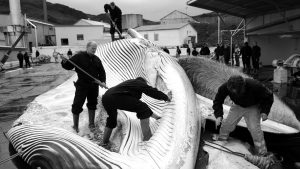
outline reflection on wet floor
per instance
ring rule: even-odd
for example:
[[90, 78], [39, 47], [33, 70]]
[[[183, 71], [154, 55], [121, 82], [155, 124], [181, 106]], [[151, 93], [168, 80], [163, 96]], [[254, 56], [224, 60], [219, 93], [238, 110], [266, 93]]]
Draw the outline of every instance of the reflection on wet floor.
[[37, 96], [31, 96], [24, 99], [20, 98], [18, 99], [14, 99], [1, 106], [0, 117], [0, 122], [2, 122], [14, 120], [20, 116], [21, 116], [24, 111], [26, 110], [28, 103], [29, 103]]

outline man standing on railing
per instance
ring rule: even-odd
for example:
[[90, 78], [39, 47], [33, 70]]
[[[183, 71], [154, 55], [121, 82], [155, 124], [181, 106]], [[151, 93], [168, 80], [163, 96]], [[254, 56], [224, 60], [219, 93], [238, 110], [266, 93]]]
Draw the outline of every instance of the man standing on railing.
[[82, 106], [87, 98], [87, 105], [89, 117], [89, 127], [92, 132], [95, 128], [94, 120], [95, 118], [95, 113], [96, 107], [98, 102], [97, 99], [99, 92], [99, 86], [107, 88], [105, 82], [106, 84], [106, 76], [104, 68], [101, 61], [95, 54], [97, 47], [97, 43], [92, 41], [87, 43], [87, 47], [86, 51], [80, 52], [69, 59], [69, 60], [61, 55], [62, 62], [61, 63], [63, 68], [68, 70], [72, 70], [75, 66], [75, 70], [78, 76], [78, 80], [74, 83], [76, 88], [74, 100], [72, 105], [73, 121], [74, 124], [73, 127], [76, 132], [79, 132], [79, 114], [83, 111]]
[[[109, 3], [111, 4], [106, 4], [104, 5], [104, 9], [106, 14], [109, 15], [110, 19], [111, 24], [110, 31], [111, 37], [113, 42], [115, 40], [114, 35], [117, 28], [119, 30], [118, 34], [120, 39], [122, 38], [121, 33], [122, 35], [122, 13], [121, 9], [117, 6], [116, 6], [114, 2]], [[108, 13], [109, 11], [109, 14]]]

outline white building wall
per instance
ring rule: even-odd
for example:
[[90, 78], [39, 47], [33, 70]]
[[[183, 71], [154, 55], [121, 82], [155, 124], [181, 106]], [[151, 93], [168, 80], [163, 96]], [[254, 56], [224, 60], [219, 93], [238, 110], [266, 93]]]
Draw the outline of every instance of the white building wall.
[[[143, 37], [146, 34], [148, 34], [148, 40], [149, 40], [160, 46], [166, 46], [170, 47], [172, 46], [176, 46], [180, 45], [180, 41], [181, 42], [179, 30], [155, 30], [153, 31], [139, 31], [139, 32]], [[154, 34], [158, 34], [158, 41], [155, 41], [154, 38]]]
[[[103, 30], [103, 26], [59, 26], [60, 27], [55, 27], [56, 35], [56, 42], [57, 46], [61, 46], [61, 39], [64, 38], [68, 39], [69, 43], [68, 45], [71, 46], [80, 46], [88, 44], [86, 43], [92, 40], [97, 42], [100, 43], [104, 41]], [[77, 40], [77, 34], [83, 34], [84, 38], [84, 40]]]
[[136, 27], [144, 25], [143, 24], [143, 16], [140, 14], [124, 14], [126, 15], [122, 15], [122, 29], [136, 28]]
[[195, 29], [190, 25], [189, 24], [180, 29], [179, 35], [181, 40], [181, 42], [180, 40], [181, 45], [187, 42], [185, 42], [185, 41], [187, 37], [192, 36], [196, 37], [195, 38], [196, 43], [195, 41], [196, 44], [197, 42], [197, 33]]

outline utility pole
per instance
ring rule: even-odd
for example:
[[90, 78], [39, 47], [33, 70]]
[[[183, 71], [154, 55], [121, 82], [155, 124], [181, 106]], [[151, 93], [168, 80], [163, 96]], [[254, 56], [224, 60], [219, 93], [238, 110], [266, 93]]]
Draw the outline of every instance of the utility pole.
[[217, 43], [220, 44], [220, 15], [218, 15], [218, 39]]

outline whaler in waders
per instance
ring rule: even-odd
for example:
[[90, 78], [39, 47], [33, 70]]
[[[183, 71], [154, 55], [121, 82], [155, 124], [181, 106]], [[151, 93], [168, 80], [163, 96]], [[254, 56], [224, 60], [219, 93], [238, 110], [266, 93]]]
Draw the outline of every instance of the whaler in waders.
[[98, 102], [97, 99], [99, 92], [99, 85], [104, 88], [107, 88], [106, 83], [106, 75], [101, 60], [94, 54], [97, 48], [97, 44], [94, 42], [88, 42], [86, 51], [80, 52], [69, 59], [66, 58], [61, 55], [62, 62], [61, 63], [63, 68], [71, 71], [74, 67], [79, 79], [74, 83], [76, 88], [74, 100], [72, 105], [73, 123], [74, 123], [73, 128], [76, 132], [79, 132], [79, 114], [83, 111], [82, 106], [87, 98], [87, 105], [89, 117], [89, 127], [92, 132], [95, 128], [94, 118], [95, 120], [95, 113], [96, 107]]

